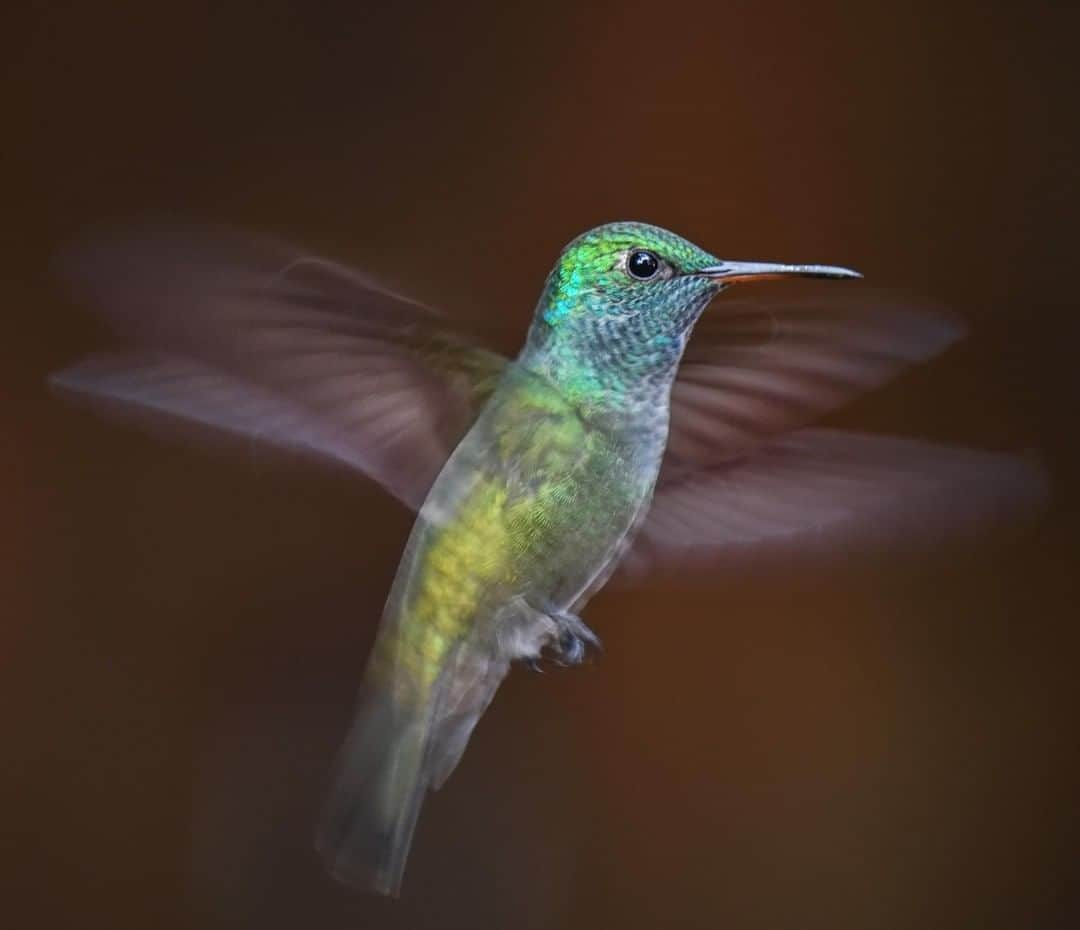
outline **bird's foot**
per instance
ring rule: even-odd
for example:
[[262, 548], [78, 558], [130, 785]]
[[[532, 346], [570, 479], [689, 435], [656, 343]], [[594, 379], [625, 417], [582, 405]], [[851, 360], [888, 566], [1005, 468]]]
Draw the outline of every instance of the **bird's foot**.
[[564, 666], [580, 665], [585, 659], [589, 648], [599, 652], [602, 648], [599, 637], [576, 615], [563, 612], [553, 612], [549, 614], [557, 626], [557, 636], [548, 648], [555, 663]]
[[544, 659], [563, 667], [582, 664], [590, 648], [599, 652], [601, 646], [599, 638], [575, 615], [563, 611], [538, 609], [519, 598], [504, 615], [497, 627], [499, 650], [510, 660], [519, 659], [533, 672], [542, 672]]

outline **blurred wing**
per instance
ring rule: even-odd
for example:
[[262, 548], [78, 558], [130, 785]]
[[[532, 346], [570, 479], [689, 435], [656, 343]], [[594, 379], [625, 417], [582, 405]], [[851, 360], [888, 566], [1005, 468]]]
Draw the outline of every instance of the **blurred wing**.
[[418, 507], [440, 468], [492, 390], [506, 361], [457, 333], [436, 312], [384, 290], [362, 274], [332, 262], [305, 256], [286, 246], [215, 232], [157, 228], [103, 241], [69, 255], [60, 268], [79, 296], [89, 297], [105, 320], [134, 345], [131, 354], [91, 360], [52, 376], [59, 390], [159, 426], [182, 425], [208, 438], [229, 436], [262, 446], [294, 449], [365, 472], [410, 506]]
[[359, 467], [357, 451], [347, 435], [335, 430], [298, 403], [189, 358], [133, 352], [121, 355], [95, 356], [51, 376], [52, 386], [77, 401], [83, 400], [167, 437], [186, 438], [259, 448], [268, 447], [329, 460], [353, 469]]
[[896, 297], [864, 293], [851, 297], [760, 302], [717, 299], [696, 325], [672, 392], [671, 428], [663, 478], [688, 466], [705, 466], [736, 459], [767, 437], [803, 426], [862, 392], [882, 384], [905, 367], [938, 353], [962, 335], [962, 327], [940, 308], [914, 305]]
[[948, 534], [969, 532], [1035, 511], [1044, 499], [1047, 482], [1040, 466], [1032, 460], [905, 439], [822, 429], [796, 431], [765, 443], [746, 459], [672, 476], [656, 494], [653, 505], [623, 565], [628, 575], [638, 575], [659, 565], [714, 560], [718, 555], [776, 550], [793, 554], [821, 548], [912, 540], [925, 544]]

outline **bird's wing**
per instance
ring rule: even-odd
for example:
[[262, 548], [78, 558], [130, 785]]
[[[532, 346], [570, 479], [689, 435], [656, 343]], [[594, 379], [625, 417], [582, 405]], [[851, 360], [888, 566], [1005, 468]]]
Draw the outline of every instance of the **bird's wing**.
[[280, 244], [218, 231], [155, 227], [102, 238], [63, 257], [59, 269], [79, 297], [86, 299], [132, 345], [127, 354], [91, 359], [54, 375], [51, 383], [62, 392], [161, 427], [183, 427], [206, 438], [237, 437], [250, 446], [284, 447], [365, 472], [410, 506], [418, 507], [436, 474], [491, 392], [506, 360], [458, 332], [437, 312], [385, 290], [359, 272]]
[[663, 564], [691, 565], [697, 560], [714, 560], [717, 553], [755, 555], [767, 550], [792, 555], [817, 549], [847, 551], [870, 544], [910, 540], [925, 545], [958, 532], [971, 532], [1034, 512], [1045, 497], [1046, 478], [1038, 462], [1030, 458], [976, 451], [915, 440], [824, 429], [805, 429], [768, 440], [744, 459], [686, 471], [680, 476], [671, 476], [655, 495], [653, 505], [621, 568], [629, 579]]
[[1030, 512], [1045, 496], [1045, 476], [1033, 460], [888, 437], [801, 427], [861, 392], [879, 386], [903, 368], [938, 353], [962, 335], [962, 327], [941, 308], [866, 292], [825, 302], [810, 298], [767, 302], [718, 300], [697, 326], [672, 393], [670, 440], [651, 509], [621, 566], [621, 576], [629, 579], [663, 563], [691, 564], [717, 555], [782, 550], [789, 554], [840, 545], [917, 539], [925, 544], [935, 536], [985, 526], [989, 518]]
[[672, 392], [670, 435], [661, 484], [669, 475], [739, 459], [768, 437], [806, 425], [859, 393], [882, 384], [904, 367], [939, 353], [962, 335], [962, 327], [941, 308], [862, 291], [855, 296], [764, 301], [717, 299], [696, 325]]

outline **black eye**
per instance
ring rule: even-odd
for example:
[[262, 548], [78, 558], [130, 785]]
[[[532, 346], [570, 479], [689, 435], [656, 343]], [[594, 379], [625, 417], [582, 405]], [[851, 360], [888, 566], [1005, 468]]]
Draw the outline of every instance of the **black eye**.
[[653, 253], [643, 250], [636, 250], [629, 255], [627, 261], [627, 270], [631, 276], [640, 280], [647, 280], [653, 277], [658, 272], [660, 265], [659, 259]]

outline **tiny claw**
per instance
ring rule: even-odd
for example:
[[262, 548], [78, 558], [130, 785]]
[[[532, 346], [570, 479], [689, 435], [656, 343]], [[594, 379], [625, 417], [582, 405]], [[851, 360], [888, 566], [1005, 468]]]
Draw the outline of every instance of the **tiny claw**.
[[572, 633], [564, 632], [559, 640], [559, 659], [558, 664], [565, 666], [578, 664], [583, 660], [585, 653], [585, 643], [581, 637]]
[[560, 658], [564, 660], [561, 664], [579, 664], [583, 662], [587, 652], [590, 648], [598, 652], [602, 651], [601, 642], [598, 636], [577, 616], [567, 613], [558, 613], [552, 615], [561, 628], [558, 643]]
[[545, 672], [541, 664], [539, 659], [534, 657], [525, 660], [526, 667], [531, 671], [535, 673], [544, 674]]

